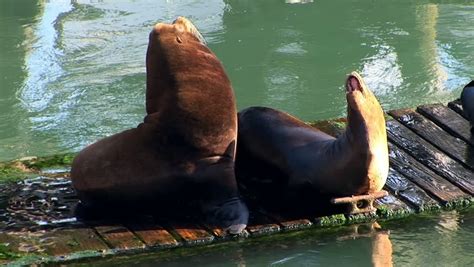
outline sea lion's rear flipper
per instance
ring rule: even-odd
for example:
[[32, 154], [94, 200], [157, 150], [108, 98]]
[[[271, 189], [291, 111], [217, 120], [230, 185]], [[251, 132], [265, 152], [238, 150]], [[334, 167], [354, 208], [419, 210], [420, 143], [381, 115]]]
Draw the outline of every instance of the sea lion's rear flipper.
[[223, 228], [226, 232], [233, 235], [240, 234], [246, 227], [248, 222], [249, 216], [249, 212], [247, 207], [243, 200], [239, 197], [234, 197], [224, 202], [214, 206], [204, 206], [204, 212], [206, 216], [207, 223], [211, 225]]

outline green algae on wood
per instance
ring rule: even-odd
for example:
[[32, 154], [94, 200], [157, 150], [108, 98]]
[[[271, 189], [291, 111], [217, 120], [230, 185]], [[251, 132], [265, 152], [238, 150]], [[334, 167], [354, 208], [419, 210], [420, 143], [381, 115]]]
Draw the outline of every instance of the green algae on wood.
[[68, 153], [66, 154], [54, 155], [50, 156], [40, 157], [33, 157], [30, 159], [25, 160], [21, 161], [26, 167], [33, 170], [40, 171], [47, 168], [56, 167], [61, 167], [70, 166], [75, 156], [76, 155], [72, 153]]
[[447, 203], [446, 203], [445, 207], [447, 210], [460, 209], [470, 207], [474, 201], [474, 198], [470, 197], [466, 198], [464, 198], [451, 201]]
[[25, 179], [30, 178], [36, 177], [43, 174], [48, 172], [48, 169], [53, 168], [58, 168], [65, 169], [66, 172], [70, 166], [75, 155], [74, 153], [69, 153], [65, 154], [55, 155], [50, 156], [40, 157], [27, 157], [7, 162], [0, 162], [0, 182], [14, 182]]
[[26, 170], [21, 168], [21, 166], [18, 166], [14, 164], [0, 164], [0, 182], [14, 182], [27, 178], [34, 176], [34, 173], [29, 172]]
[[0, 265], [2, 262], [2, 260], [11, 261], [22, 257], [22, 254], [17, 253], [12, 250], [9, 243], [0, 243]]
[[371, 221], [375, 221], [378, 217], [375, 211], [370, 213], [365, 213], [355, 214], [351, 214], [346, 216], [346, 222], [349, 224], [362, 223], [366, 223]]
[[344, 225], [345, 224], [347, 219], [346, 218], [344, 214], [336, 214], [334, 215], [326, 216], [318, 218], [315, 219], [315, 224], [319, 226], [325, 227], [332, 226]]
[[378, 199], [375, 201], [377, 209], [377, 215], [381, 218], [385, 219], [389, 219], [405, 217], [415, 212], [415, 211], [406, 204], [398, 199], [394, 195], [389, 194], [389, 195], [383, 198]]

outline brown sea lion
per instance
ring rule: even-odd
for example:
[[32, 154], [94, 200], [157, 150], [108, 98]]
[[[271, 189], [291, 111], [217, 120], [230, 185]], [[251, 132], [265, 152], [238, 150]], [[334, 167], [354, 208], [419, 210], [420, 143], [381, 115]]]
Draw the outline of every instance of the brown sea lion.
[[[273, 179], [272, 183], [278, 184], [283, 188], [280, 192], [287, 193], [292, 192], [297, 198], [307, 193], [311, 195], [342, 196], [347, 196], [372, 193], [381, 190], [387, 178], [389, 165], [387, 140], [384, 115], [382, 108], [373, 94], [367, 87], [359, 74], [353, 71], [348, 77], [346, 83], [346, 95], [348, 106], [348, 122], [345, 132], [336, 138], [308, 125], [302, 121], [286, 113], [274, 109], [263, 107], [251, 107], [239, 112], [239, 142], [237, 158], [237, 166], [238, 170], [254, 168], [257, 174], [259, 166], [266, 168], [259, 173], [266, 172], [266, 178]], [[251, 161], [251, 166], [247, 164]]]
[[146, 116], [143, 122], [136, 127], [100, 140], [82, 150], [74, 160], [71, 172], [72, 182], [82, 202], [89, 206], [125, 206], [133, 208], [146, 205], [178, 212], [183, 212], [180, 208], [192, 202], [198, 202], [210, 222], [225, 227], [230, 227], [230, 232], [240, 232], [245, 228], [248, 218], [248, 209], [240, 198], [235, 178], [234, 167], [237, 133], [237, 111], [232, 87], [221, 63], [211, 50], [206, 46], [202, 37], [194, 25], [187, 19], [180, 17], [171, 24], [157, 23], [150, 34], [146, 60], [147, 79], [146, 86]]
[[464, 87], [461, 96], [461, 100], [465, 116], [470, 120], [471, 126], [471, 132], [473, 132], [474, 134], [474, 80], [473, 80]]

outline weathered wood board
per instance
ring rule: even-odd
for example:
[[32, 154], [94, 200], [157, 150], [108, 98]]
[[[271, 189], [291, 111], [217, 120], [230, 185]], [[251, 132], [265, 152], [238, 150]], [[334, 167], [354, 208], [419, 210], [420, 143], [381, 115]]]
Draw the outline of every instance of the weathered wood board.
[[474, 170], [474, 157], [470, 156], [471, 147], [464, 141], [452, 135], [444, 130], [436, 124], [415, 111], [410, 109], [404, 109], [402, 110], [396, 110], [387, 112], [393, 117], [421, 137], [435, 146], [449, 156], [469, 167], [471, 171]]
[[135, 222], [127, 225], [127, 227], [137, 235], [139, 239], [143, 241], [148, 247], [167, 248], [175, 247], [181, 245], [181, 243], [173, 237], [173, 235], [164, 228], [158, 224], [154, 223], [150, 223]]
[[474, 180], [472, 176], [472, 172], [453, 159], [448, 156], [428, 142], [423, 139], [398, 122], [393, 120], [387, 122], [387, 132], [389, 140], [435, 172], [447, 179], [465, 191], [473, 195], [474, 193]]
[[466, 119], [467, 119], [466, 115], [464, 113], [462, 105], [460, 99], [453, 101], [449, 103], [448, 102], [448, 107], [450, 108]]
[[134, 250], [145, 247], [145, 244], [138, 239], [138, 237], [124, 226], [122, 225], [100, 225], [93, 227], [97, 232], [110, 247], [116, 250]]
[[440, 104], [432, 104], [430, 105], [423, 105], [417, 108], [417, 111], [431, 120], [446, 131], [451, 134], [463, 140], [473, 146], [474, 146], [474, 139], [471, 133], [470, 126], [463, 117], [451, 109], [447, 107]]
[[399, 197], [412, 206], [418, 211], [431, 210], [440, 208], [439, 202], [435, 200], [431, 197], [421, 188], [411, 181], [403, 177], [404, 176], [392, 168], [390, 168], [389, 173], [385, 187], [386, 188], [395, 195]]
[[206, 244], [214, 241], [215, 237], [210, 233], [202, 226], [198, 223], [188, 222], [190, 223], [170, 223], [170, 228], [183, 240], [186, 245]]

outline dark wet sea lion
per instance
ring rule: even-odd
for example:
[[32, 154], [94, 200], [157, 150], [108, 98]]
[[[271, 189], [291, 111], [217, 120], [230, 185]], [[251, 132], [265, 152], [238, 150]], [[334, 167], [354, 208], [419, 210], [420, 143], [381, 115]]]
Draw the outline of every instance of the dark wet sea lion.
[[471, 132], [474, 132], [474, 80], [468, 84], [464, 87], [461, 96], [461, 100], [464, 112], [466, 116], [470, 121], [471, 125]]
[[157, 23], [150, 34], [146, 60], [147, 73], [146, 108], [147, 114], [143, 122], [136, 127], [103, 139], [83, 149], [74, 160], [71, 172], [73, 185], [83, 203], [90, 206], [124, 205], [132, 208], [147, 204], [158, 209], [170, 209], [176, 212], [182, 212], [180, 203], [197, 202], [211, 222], [224, 227], [233, 226], [229, 229], [234, 232], [240, 232], [247, 224], [248, 210], [240, 198], [235, 177], [234, 166], [237, 132], [237, 113], [232, 87], [221, 63], [204, 43], [202, 37], [193, 24], [181, 16], [172, 24]]
[[[267, 178], [275, 177], [274, 184], [280, 184], [284, 189], [279, 192], [287, 193], [291, 192], [298, 198], [302, 191], [313, 195], [340, 196], [347, 196], [372, 193], [381, 190], [387, 178], [389, 165], [387, 140], [384, 115], [382, 108], [373, 94], [367, 87], [359, 74], [353, 72], [348, 77], [346, 83], [346, 96], [348, 104], [348, 122], [346, 130], [337, 139], [321, 131], [286, 113], [274, 109], [262, 107], [251, 107], [239, 112], [239, 141], [237, 159], [237, 166], [239, 170], [261, 166], [266, 166], [264, 172], [270, 173]], [[247, 159], [252, 159], [252, 167], [246, 166]]]

